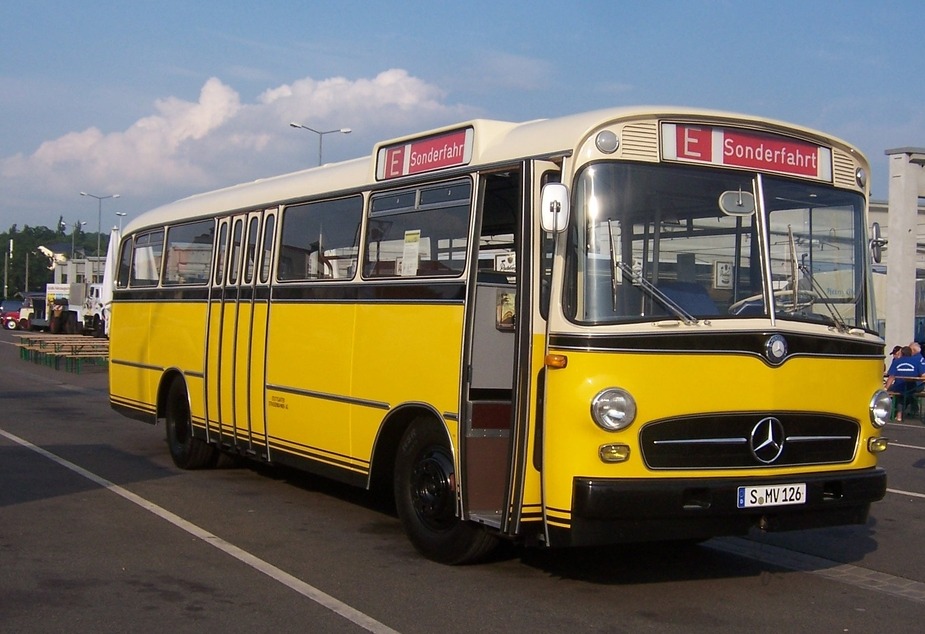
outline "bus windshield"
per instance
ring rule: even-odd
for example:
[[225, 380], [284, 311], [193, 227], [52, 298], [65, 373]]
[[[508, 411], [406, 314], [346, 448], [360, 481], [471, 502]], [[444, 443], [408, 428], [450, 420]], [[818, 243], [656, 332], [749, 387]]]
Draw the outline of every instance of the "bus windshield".
[[[822, 323], [840, 328], [867, 327], [873, 320], [865, 263], [863, 196], [805, 181], [700, 167], [601, 163], [585, 167], [575, 184], [574, 211], [569, 229], [564, 302], [567, 317], [581, 324], [606, 324], [677, 318], [690, 324], [703, 319], [769, 317], [772, 305], [776, 318]], [[746, 213], [726, 213], [719, 203], [724, 194], [753, 203], [744, 207]]]

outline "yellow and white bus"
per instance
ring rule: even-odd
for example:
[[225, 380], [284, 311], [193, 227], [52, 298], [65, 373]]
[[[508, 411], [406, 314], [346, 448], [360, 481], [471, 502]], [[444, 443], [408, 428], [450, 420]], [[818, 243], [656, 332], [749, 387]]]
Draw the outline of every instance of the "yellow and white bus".
[[193, 196], [143, 214], [124, 228], [111, 322], [110, 400], [115, 410], [150, 423], [164, 422], [171, 456], [179, 468], [208, 468], [222, 452], [295, 467], [394, 496], [398, 514], [415, 548], [432, 559], [453, 563], [477, 560], [500, 539], [553, 547], [654, 540], [693, 540], [760, 529], [784, 530], [866, 522], [870, 504], [884, 496], [887, 478], [876, 462], [891, 404], [882, 388], [883, 340], [876, 334], [867, 217], [868, 163], [855, 147], [820, 132], [755, 117], [693, 109], [626, 108], [521, 123], [475, 120], [377, 144], [370, 156]]

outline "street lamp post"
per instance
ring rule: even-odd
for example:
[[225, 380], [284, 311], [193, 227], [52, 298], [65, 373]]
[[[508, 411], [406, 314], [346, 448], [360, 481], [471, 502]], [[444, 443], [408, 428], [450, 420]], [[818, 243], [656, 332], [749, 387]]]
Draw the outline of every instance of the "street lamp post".
[[82, 191], [79, 195], [94, 198], [98, 200], [98, 230], [97, 245], [96, 260], [93, 267], [93, 275], [90, 283], [95, 282], [96, 276], [96, 270], [100, 257], [101, 233], [101, 210], [102, 200], [110, 198], [116, 198], [120, 197], [120, 194], [112, 194], [103, 196], [99, 196]]
[[348, 134], [352, 131], [350, 128], [343, 128], [324, 131], [320, 131], [299, 123], [292, 122], [288, 125], [292, 127], [306, 130], [317, 134], [319, 139], [318, 146], [318, 166], [322, 165], [322, 154], [323, 136], [327, 134], [339, 133]]
[[127, 215], [126, 212], [116, 212], [116, 214], [119, 218], [119, 234], [121, 237], [122, 227], [122, 219]]
[[72, 248], [70, 254], [68, 273], [68, 282], [76, 281], [77, 277], [77, 266], [75, 262], [75, 238], [78, 231], [87, 224], [86, 221], [75, 221], [74, 228], [72, 231]]
[[72, 232], [72, 242], [71, 259], [75, 259], [75, 237], [78, 231], [79, 231], [87, 224], [86, 221], [78, 221], [74, 223], [74, 228]]

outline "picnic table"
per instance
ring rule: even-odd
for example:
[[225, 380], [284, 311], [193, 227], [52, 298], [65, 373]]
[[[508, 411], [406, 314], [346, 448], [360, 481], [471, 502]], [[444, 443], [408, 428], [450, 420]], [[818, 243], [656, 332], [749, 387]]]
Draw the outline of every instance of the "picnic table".
[[105, 365], [109, 355], [109, 339], [80, 335], [54, 334], [42, 332], [29, 332], [13, 335], [19, 338], [20, 359], [27, 360], [71, 372], [80, 373], [85, 364]]

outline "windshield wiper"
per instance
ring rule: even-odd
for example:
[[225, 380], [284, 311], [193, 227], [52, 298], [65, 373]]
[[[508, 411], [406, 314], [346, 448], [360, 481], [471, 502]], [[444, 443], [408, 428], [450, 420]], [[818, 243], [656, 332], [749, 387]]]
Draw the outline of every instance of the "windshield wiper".
[[631, 266], [625, 263], [614, 260], [614, 264], [625, 274], [629, 276], [634, 284], [646, 292], [649, 296], [657, 301], [670, 311], [679, 319], [687, 325], [696, 325], [700, 321], [688, 312], [653, 284], [647, 280], [641, 275], [635, 272]]
[[821, 300], [826, 307], [832, 318], [837, 328], [840, 332], [848, 332], [848, 326], [840, 315], [831, 297], [827, 295], [821, 284], [815, 278], [808, 266], [800, 262], [798, 269], [810, 282], [812, 289]]
[[698, 325], [699, 320], [674, 301], [654, 285], [639, 274], [629, 265], [617, 259], [612, 222], [609, 218], [607, 222], [611, 247], [610, 252], [612, 281], [613, 307], [616, 312], [618, 285], [617, 276], [618, 270], [629, 277], [635, 285], [639, 287], [648, 295], [657, 301], [670, 311], [679, 319], [687, 325]]

